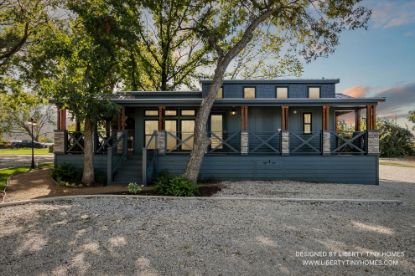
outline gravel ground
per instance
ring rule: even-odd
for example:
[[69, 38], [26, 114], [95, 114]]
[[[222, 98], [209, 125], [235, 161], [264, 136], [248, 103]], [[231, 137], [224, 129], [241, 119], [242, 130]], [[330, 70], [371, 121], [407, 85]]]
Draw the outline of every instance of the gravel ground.
[[[400, 181], [382, 180], [380, 186], [354, 185], [312, 184], [287, 182], [223, 183], [227, 187], [216, 196], [296, 197], [319, 198], [344, 198], [399, 199], [404, 204], [356, 203], [321, 203], [211, 198], [203, 199], [178, 199], [115, 197], [68, 199], [42, 203], [34, 203], [0, 208], [0, 275], [84, 275], [95, 274], [102, 275], [136, 274], [145, 275], [415, 275], [415, 183], [404, 175], [395, 175]], [[318, 257], [301, 257], [298, 252], [357, 252], [366, 256]], [[376, 261], [376, 265], [335, 265], [337, 260], [346, 261]], [[304, 261], [332, 261], [329, 266], [304, 265]], [[395, 257], [382, 255], [394, 252], [404, 252]]]

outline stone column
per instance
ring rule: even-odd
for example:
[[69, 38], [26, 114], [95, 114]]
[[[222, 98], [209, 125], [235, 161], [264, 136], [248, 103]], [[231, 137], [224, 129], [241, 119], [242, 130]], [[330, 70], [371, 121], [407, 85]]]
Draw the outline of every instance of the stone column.
[[367, 132], [367, 154], [370, 155], [379, 155], [380, 152], [379, 147], [379, 132], [374, 130], [370, 130], [368, 131]]
[[290, 151], [289, 135], [289, 131], [287, 130], [281, 130], [281, 154], [284, 155], [289, 155]]
[[65, 130], [55, 130], [54, 135], [54, 145], [53, 149], [55, 154], [64, 154], [66, 153], [67, 145], [67, 131]]
[[322, 132], [322, 153], [323, 155], [327, 155], [331, 154], [331, 135], [330, 131], [324, 130]]
[[158, 153], [161, 155], [165, 155], [166, 151], [166, 132], [163, 130], [159, 131], [158, 130], [157, 137], [157, 145]]
[[241, 131], [241, 154], [243, 155], [247, 155], [249, 151], [249, 135], [247, 131]]

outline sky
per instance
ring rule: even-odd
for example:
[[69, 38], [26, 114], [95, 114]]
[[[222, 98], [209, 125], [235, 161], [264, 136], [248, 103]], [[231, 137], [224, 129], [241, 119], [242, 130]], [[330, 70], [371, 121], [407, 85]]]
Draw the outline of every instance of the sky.
[[361, 3], [372, 10], [372, 16], [367, 30], [356, 30], [343, 33], [340, 38], [340, 43], [335, 52], [327, 58], [320, 58], [309, 64], [304, 65], [304, 72], [301, 78], [340, 78], [340, 83], [336, 86], [337, 93], [344, 93], [351, 96], [368, 97], [387, 97], [386, 102], [378, 105], [378, 115], [397, 120], [400, 125], [413, 127], [406, 118], [409, 110], [415, 110], [415, 0], [365, 0]]

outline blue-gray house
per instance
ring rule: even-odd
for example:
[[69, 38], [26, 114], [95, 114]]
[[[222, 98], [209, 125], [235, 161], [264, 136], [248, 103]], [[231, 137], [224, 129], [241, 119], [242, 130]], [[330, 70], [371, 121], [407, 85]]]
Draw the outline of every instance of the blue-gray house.
[[[259, 179], [263, 180], [286, 179], [320, 182], [378, 184], [379, 135], [376, 129], [376, 105], [385, 98], [355, 98], [335, 93], [335, 86], [339, 79], [320, 79], [316, 80], [225, 80], [213, 107], [207, 129], [211, 143], [205, 155], [200, 174], [201, 179], [223, 180], [228, 179]], [[183, 173], [189, 153], [193, 146], [193, 132], [196, 113], [203, 97], [207, 94], [211, 80], [201, 80], [201, 91], [176, 92], [158, 91], [145, 92], [137, 91], [117, 93], [112, 96], [112, 101], [120, 106], [120, 112], [96, 129], [95, 150], [95, 166], [98, 172], [104, 174], [108, 183], [150, 182], [156, 173], [165, 169], [172, 174]], [[55, 164], [68, 163], [82, 167], [83, 136], [78, 124], [75, 132], [66, 131], [66, 110], [58, 110], [58, 128], [55, 134]], [[340, 114], [355, 113], [354, 131], [344, 132], [337, 130], [337, 119]]]

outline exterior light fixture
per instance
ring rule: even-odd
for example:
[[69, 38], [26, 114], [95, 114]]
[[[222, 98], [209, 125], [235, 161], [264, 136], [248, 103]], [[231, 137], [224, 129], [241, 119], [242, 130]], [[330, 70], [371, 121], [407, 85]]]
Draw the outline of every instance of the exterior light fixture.
[[236, 115], [236, 109], [233, 107], [231, 111], [231, 115], [234, 116]]
[[293, 114], [297, 114], [297, 110], [293, 110]]

